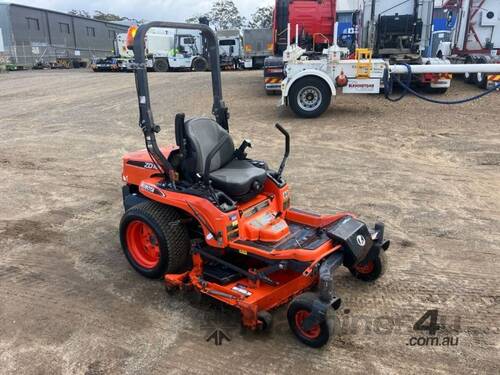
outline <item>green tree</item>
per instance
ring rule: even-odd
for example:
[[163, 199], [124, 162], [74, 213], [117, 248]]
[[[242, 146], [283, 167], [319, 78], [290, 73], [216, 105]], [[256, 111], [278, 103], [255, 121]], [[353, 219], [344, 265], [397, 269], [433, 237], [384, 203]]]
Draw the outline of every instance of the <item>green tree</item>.
[[193, 16], [187, 19], [186, 22], [191, 23], [199, 23], [199, 17], [206, 17], [209, 21], [211, 26], [216, 30], [233, 29], [239, 29], [245, 24], [245, 18], [241, 16], [238, 9], [232, 0], [215, 0], [212, 4], [210, 11], [206, 14]]
[[256, 12], [252, 14], [251, 19], [247, 25], [251, 28], [271, 28], [273, 21], [273, 16], [274, 6], [265, 6], [263, 7], [259, 7]]
[[97, 20], [106, 21], [122, 21], [128, 18], [125, 17], [123, 17], [110, 13], [106, 13], [96, 10], [94, 13], [93, 18]]
[[242, 27], [245, 21], [244, 17], [241, 16], [238, 9], [232, 0], [215, 0], [210, 11], [208, 15], [211, 25], [217, 30], [234, 29], [238, 29]]
[[199, 14], [188, 18], [188, 19], [185, 20], [186, 23], [190, 23], [197, 24], [199, 23], [200, 18], [205, 17], [209, 19], [208, 14]]
[[91, 18], [91, 17], [90, 13], [84, 10], [81, 10], [73, 9], [67, 13], [69, 13], [69, 14], [82, 17]]

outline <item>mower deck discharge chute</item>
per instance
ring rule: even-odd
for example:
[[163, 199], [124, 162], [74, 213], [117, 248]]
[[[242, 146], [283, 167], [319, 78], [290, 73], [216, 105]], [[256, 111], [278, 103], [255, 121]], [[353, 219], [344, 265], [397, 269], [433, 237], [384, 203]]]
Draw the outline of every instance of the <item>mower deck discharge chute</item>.
[[[285, 137], [286, 152], [278, 171], [271, 170], [265, 162], [248, 158], [247, 149], [252, 145], [246, 140], [236, 149], [229, 134], [228, 113], [222, 95], [217, 39], [212, 30], [204, 25], [152, 22], [138, 28], [134, 41], [135, 71], [141, 126], [144, 133], [147, 149], [127, 154], [123, 159], [123, 194], [125, 210], [120, 226], [121, 243], [125, 254], [133, 268], [146, 277], [163, 278], [168, 292], [176, 288], [193, 289], [241, 310], [243, 325], [251, 329], [268, 329], [271, 324], [271, 310], [290, 301], [287, 314], [290, 327], [299, 340], [312, 347], [324, 346], [331, 335], [331, 326], [327, 316], [341, 305], [332, 281], [334, 272], [341, 265], [346, 266], [356, 278], [366, 281], [378, 279], [384, 268], [384, 252], [389, 246], [389, 241], [385, 240], [383, 223], [370, 229], [351, 214], [320, 215], [291, 208], [289, 188], [282, 175], [290, 149], [290, 136], [278, 123], [276, 127]], [[184, 114], [177, 114], [175, 121], [176, 145], [160, 149], [154, 136], [161, 129], [154, 123], [151, 109], [145, 59], [144, 37], [150, 27], [182, 29], [199, 29], [207, 40], [210, 57], [214, 100], [213, 111], [216, 119], [202, 118], [185, 119]]]

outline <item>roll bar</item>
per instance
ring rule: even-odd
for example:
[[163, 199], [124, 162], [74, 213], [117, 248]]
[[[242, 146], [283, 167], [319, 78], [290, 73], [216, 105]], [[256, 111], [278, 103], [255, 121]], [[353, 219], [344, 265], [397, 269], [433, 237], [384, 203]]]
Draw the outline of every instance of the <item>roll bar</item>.
[[136, 33], [133, 46], [135, 65], [135, 76], [139, 107], [139, 125], [143, 130], [146, 142], [146, 146], [154, 162], [162, 169], [166, 176], [172, 181], [174, 169], [161, 152], [156, 142], [155, 133], [159, 132], [160, 128], [154, 124], [153, 116], [151, 106], [147, 72], [146, 57], [146, 48], [145, 39], [147, 31], [153, 27], [179, 29], [200, 30], [207, 43], [207, 48], [210, 61], [213, 96], [213, 105], [212, 112], [215, 116], [216, 120], [224, 129], [229, 130], [228, 122], [229, 116], [228, 110], [223, 100], [221, 82], [221, 75], [219, 57], [219, 49], [217, 37], [213, 31], [209, 26], [202, 24], [193, 24], [155, 21], [140, 25]]

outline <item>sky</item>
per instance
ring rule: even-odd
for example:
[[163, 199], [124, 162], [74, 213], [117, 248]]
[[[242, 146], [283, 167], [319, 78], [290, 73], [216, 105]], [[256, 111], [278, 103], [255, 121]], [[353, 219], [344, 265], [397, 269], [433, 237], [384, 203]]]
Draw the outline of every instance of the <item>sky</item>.
[[[110, 1], [88, 0], [11, 0], [13, 1], [3, 0], [5, 1], [65, 12], [74, 9], [86, 10], [92, 12], [98, 10], [107, 13], [111, 13], [134, 19], [143, 19], [151, 21], [184, 21], [189, 17], [207, 12], [209, 10], [213, 0], [128, 0]], [[274, 4], [274, 0], [233, 0], [242, 15], [248, 18], [258, 7]]]

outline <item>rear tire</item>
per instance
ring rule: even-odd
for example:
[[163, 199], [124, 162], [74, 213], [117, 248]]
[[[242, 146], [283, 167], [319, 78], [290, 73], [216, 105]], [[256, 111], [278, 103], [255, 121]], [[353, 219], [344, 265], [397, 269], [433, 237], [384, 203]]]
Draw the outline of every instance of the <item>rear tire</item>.
[[206, 59], [202, 57], [198, 57], [193, 60], [192, 65], [193, 70], [198, 72], [205, 71], [208, 69], [208, 63]]
[[167, 60], [165, 59], [156, 59], [154, 62], [153, 66], [153, 70], [156, 72], [168, 72], [169, 70], [169, 65]]
[[155, 279], [161, 277], [165, 274], [179, 272], [186, 266], [191, 246], [187, 228], [179, 221], [181, 217], [175, 208], [163, 205], [156, 202], [148, 201], [134, 206], [125, 212], [120, 223], [120, 234], [121, 246], [128, 261], [137, 272], [146, 277]]
[[312, 76], [302, 78], [295, 82], [290, 89], [288, 97], [289, 106], [296, 115], [303, 118], [317, 118], [327, 110], [331, 102], [331, 90], [327, 83], [322, 79], [317, 77]]

